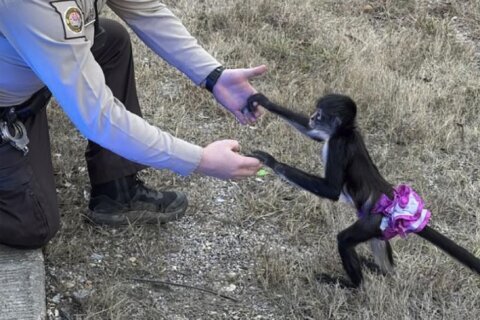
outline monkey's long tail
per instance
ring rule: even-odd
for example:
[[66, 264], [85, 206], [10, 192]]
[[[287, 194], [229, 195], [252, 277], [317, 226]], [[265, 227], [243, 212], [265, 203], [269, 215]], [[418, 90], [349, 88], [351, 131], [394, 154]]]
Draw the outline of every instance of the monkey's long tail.
[[427, 226], [422, 230], [416, 234], [427, 240], [438, 247], [446, 252], [453, 257], [474, 271], [480, 274], [480, 259], [474, 255], [464, 248], [460, 246], [431, 227]]

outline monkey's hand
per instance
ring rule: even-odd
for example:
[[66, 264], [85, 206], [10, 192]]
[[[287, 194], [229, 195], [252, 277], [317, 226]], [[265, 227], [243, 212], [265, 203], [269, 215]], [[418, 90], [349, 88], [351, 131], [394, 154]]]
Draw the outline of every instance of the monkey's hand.
[[264, 94], [260, 93], [257, 93], [250, 96], [247, 101], [247, 107], [250, 112], [255, 112], [257, 109], [259, 105], [260, 105], [268, 109], [267, 106], [269, 105], [270, 101]]
[[257, 150], [255, 150], [248, 156], [256, 158], [266, 165], [267, 166], [271, 168], [275, 167], [274, 166], [277, 162], [275, 158], [269, 154], [265, 152]]

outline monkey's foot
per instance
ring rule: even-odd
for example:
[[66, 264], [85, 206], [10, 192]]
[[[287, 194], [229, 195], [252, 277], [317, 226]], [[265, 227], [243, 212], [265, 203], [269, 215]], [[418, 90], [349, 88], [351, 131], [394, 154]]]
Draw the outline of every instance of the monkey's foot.
[[317, 281], [324, 283], [329, 285], [338, 286], [343, 289], [357, 289], [357, 288], [353, 283], [346, 279], [341, 277], [334, 277], [329, 275], [325, 273], [321, 273], [316, 276]]
[[360, 257], [360, 263], [375, 274], [384, 276], [388, 274], [383, 270], [372, 260], [364, 257]]

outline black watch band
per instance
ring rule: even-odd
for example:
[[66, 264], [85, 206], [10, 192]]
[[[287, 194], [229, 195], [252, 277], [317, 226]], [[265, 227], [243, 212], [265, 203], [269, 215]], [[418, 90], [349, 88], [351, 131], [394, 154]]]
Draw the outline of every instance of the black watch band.
[[222, 66], [220, 66], [216, 68], [206, 77], [205, 82], [205, 87], [208, 91], [213, 92], [213, 89], [218, 79], [221, 76], [222, 72], [226, 69]]

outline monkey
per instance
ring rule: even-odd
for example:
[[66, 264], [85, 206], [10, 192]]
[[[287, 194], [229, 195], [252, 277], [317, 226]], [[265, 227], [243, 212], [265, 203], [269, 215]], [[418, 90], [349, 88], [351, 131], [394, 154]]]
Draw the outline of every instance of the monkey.
[[357, 210], [358, 220], [337, 234], [337, 246], [343, 267], [349, 278], [351, 283], [340, 278], [335, 279], [326, 275], [324, 281], [348, 287], [358, 288], [363, 281], [362, 262], [354, 249], [358, 244], [369, 241], [373, 252], [375, 262], [384, 274], [392, 273], [394, 265], [392, 247], [388, 240], [397, 235], [404, 237], [409, 233], [415, 233], [441, 249], [480, 275], [480, 259], [427, 224], [431, 213], [423, 207], [423, 201], [413, 189], [405, 185], [395, 187], [382, 176], [370, 156], [355, 120], [357, 112], [357, 105], [349, 96], [338, 94], [329, 94], [322, 97], [317, 101], [315, 111], [308, 117], [272, 102], [263, 93], [256, 93], [248, 98], [247, 107], [251, 113], [260, 106], [277, 115], [304, 135], [318, 142], [323, 142], [322, 155], [324, 166], [324, 177], [317, 176], [276, 160], [272, 155], [258, 150], [251, 152], [250, 156], [255, 157], [281, 177], [294, 185], [312, 193], [319, 197], [337, 201], [347, 202]]

